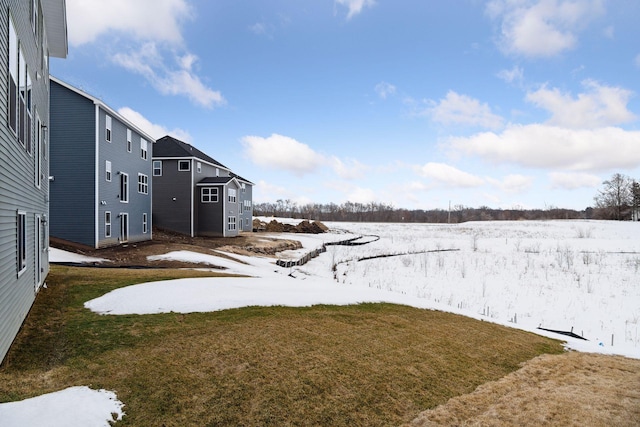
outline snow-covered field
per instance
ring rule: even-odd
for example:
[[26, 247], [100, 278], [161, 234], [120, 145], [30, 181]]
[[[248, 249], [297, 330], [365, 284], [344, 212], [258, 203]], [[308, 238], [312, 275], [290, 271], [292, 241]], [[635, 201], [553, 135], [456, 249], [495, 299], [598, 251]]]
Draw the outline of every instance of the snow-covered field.
[[[282, 259], [296, 259], [325, 243], [357, 236], [379, 236], [378, 240], [359, 246], [327, 246], [327, 251], [301, 267], [281, 268], [270, 258], [226, 254], [238, 261], [184, 250], [154, 257], [208, 263], [251, 278], [210, 278], [184, 279], [136, 285], [116, 290], [85, 304], [87, 308], [105, 314], [211, 311], [253, 305], [279, 305], [346, 304], [383, 301], [448, 311], [531, 331], [567, 341], [567, 346], [574, 349], [640, 358], [640, 223], [626, 222], [573, 221], [485, 222], [448, 225], [413, 224], [327, 223], [333, 232], [319, 235], [268, 234], [269, 237], [294, 238], [301, 240], [305, 250], [279, 254]], [[97, 412], [106, 421], [90, 424], [74, 423], [72, 394], [60, 393], [56, 405], [72, 414], [62, 425], [108, 425], [115, 401], [109, 397]], [[38, 412], [35, 405], [1, 404], [0, 419], [9, 417], [16, 409], [27, 415]], [[586, 341], [540, 331], [537, 327], [574, 332], [585, 337]], [[68, 254], [52, 252], [52, 262], [63, 255], [66, 262], [84, 262]], [[75, 392], [98, 393], [87, 389]]]

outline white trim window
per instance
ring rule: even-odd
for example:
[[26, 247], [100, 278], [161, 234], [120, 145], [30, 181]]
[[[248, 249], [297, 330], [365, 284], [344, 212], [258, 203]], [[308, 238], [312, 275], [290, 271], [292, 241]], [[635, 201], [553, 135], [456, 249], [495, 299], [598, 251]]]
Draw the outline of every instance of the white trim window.
[[105, 139], [107, 142], [111, 142], [112, 134], [112, 119], [109, 115], [105, 115]]
[[148, 158], [148, 142], [143, 138], [141, 138], [140, 141], [140, 146], [141, 158], [145, 160], [149, 159]]
[[8, 110], [9, 108], [8, 117], [9, 128], [13, 131], [13, 135], [17, 135], [18, 127], [18, 84], [19, 76], [18, 45], [19, 45], [17, 33], [11, 15], [9, 17], [9, 56], [8, 60], [9, 66], [9, 71]]
[[246, 185], [245, 183], [241, 183], [241, 192], [244, 193], [246, 192]]
[[19, 103], [18, 112], [18, 137], [19, 141], [25, 148], [27, 147], [25, 135], [26, 123], [25, 125], [26, 117], [26, 86], [27, 66], [22, 49], [22, 47], [19, 47], [19, 71], [18, 105]]
[[190, 160], [179, 160], [178, 163], [178, 171], [190, 171]]
[[109, 211], [105, 211], [104, 216], [104, 223], [105, 237], [107, 238], [111, 237], [112, 230], [111, 225], [112, 227], [111, 218], [111, 212]]
[[143, 213], [142, 216], [142, 230], [143, 234], [149, 233], [148, 232], [148, 218], [147, 213]]
[[153, 176], [162, 176], [162, 161], [158, 160], [154, 161], [153, 162]]
[[22, 274], [26, 269], [26, 256], [27, 258], [26, 241], [27, 243], [26, 236], [27, 233], [26, 228], [26, 212], [22, 211], [17, 211], [17, 222], [16, 226], [17, 234], [17, 270], [18, 276]]
[[235, 231], [236, 229], [236, 217], [234, 216], [229, 216], [228, 219], [228, 230], [231, 231]]
[[217, 203], [218, 201], [218, 188], [216, 187], [202, 187], [201, 192], [201, 202], [204, 203]]
[[228, 191], [228, 201], [234, 203], [236, 202], [236, 196], [237, 194], [236, 189], [231, 189], [231, 187]]
[[105, 179], [107, 182], [111, 182], [112, 180], [112, 165], [111, 161], [106, 160], [105, 163]]
[[148, 194], [148, 176], [140, 173], [138, 173], [138, 193], [143, 194]]
[[243, 204], [244, 206], [244, 211], [246, 212], [251, 210], [251, 204], [252, 204], [251, 200], [244, 200]]
[[129, 129], [127, 129], [127, 138], [126, 147], [128, 152], [132, 152], [132, 131]]
[[129, 201], [129, 178], [128, 174], [120, 172], [120, 202], [124, 203], [128, 203]]

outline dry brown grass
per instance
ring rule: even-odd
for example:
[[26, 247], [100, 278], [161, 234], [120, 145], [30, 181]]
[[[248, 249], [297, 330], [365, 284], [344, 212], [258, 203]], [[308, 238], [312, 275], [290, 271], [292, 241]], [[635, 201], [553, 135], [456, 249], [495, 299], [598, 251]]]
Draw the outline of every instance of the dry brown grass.
[[586, 426], [595, 427], [640, 426], [640, 360], [625, 358], [572, 352], [559, 355], [542, 355], [528, 362], [520, 369], [499, 380], [482, 385], [472, 393], [451, 399], [445, 404], [423, 413], [408, 426], [417, 427], [448, 426]]
[[377, 426], [396, 425], [413, 420], [423, 409], [443, 404], [453, 397], [469, 393], [482, 384], [496, 380], [519, 368], [520, 364], [540, 354], [562, 352], [562, 346], [556, 341], [508, 328], [455, 315], [388, 304], [368, 304], [341, 307], [317, 306], [306, 308], [254, 307], [210, 313], [115, 316], [100, 316], [83, 308], [83, 302], [128, 283], [184, 276], [188, 271], [91, 269], [54, 267], [21, 333], [0, 371], [0, 401], [17, 400], [78, 385], [114, 390], [125, 405], [126, 416], [119, 426], [213, 426], [217, 425], [340, 426]]

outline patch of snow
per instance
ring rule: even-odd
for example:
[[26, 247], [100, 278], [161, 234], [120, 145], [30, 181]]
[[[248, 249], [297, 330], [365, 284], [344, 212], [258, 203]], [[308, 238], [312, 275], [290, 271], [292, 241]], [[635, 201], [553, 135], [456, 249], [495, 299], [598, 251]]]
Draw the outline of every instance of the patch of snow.
[[78, 386], [21, 401], [4, 403], [0, 404], [0, 424], [4, 427], [43, 426], [52, 427], [109, 427], [113, 421], [121, 420], [124, 414], [123, 409], [123, 403], [117, 400], [115, 393], [104, 390], [95, 390], [82, 386]]
[[58, 249], [51, 247], [49, 249], [49, 261], [52, 263], [96, 263], [107, 262], [108, 260], [101, 258], [91, 257]]

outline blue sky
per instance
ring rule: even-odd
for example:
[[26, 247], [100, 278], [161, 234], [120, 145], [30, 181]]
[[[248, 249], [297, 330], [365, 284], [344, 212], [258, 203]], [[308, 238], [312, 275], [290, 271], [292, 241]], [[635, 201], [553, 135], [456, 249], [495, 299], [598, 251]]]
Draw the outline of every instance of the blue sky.
[[640, 180], [640, 31], [637, 26], [640, 4], [637, 0], [460, 0], [450, 1], [382, 0], [67, 0], [69, 58], [51, 60], [51, 74], [96, 96], [157, 138], [168, 134], [190, 143], [255, 183], [254, 203], [289, 199], [298, 203], [382, 202], [409, 209], [446, 208], [451, 205], [537, 208], [562, 207], [580, 209], [590, 206], [601, 183], [617, 171]]

